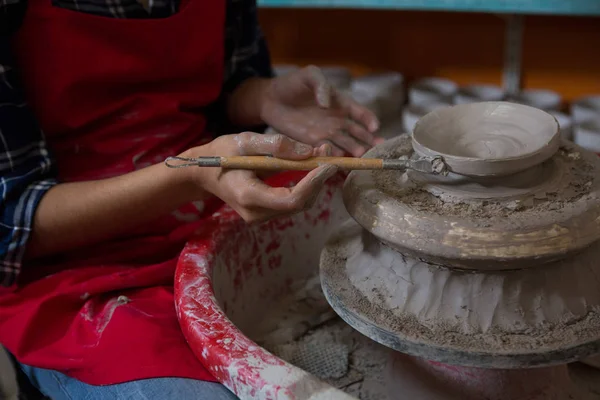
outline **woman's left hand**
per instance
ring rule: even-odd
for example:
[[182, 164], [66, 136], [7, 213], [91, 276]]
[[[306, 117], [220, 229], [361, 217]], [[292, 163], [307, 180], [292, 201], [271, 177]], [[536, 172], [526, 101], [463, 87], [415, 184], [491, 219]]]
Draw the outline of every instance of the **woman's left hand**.
[[342, 156], [347, 153], [359, 158], [371, 147], [380, 141], [374, 134], [379, 129], [379, 122], [376, 116], [369, 110], [329, 85], [320, 68], [309, 66], [286, 75], [274, 78], [266, 89], [261, 106], [261, 119], [278, 132], [298, 141], [316, 146], [328, 143], [332, 145], [332, 156]]

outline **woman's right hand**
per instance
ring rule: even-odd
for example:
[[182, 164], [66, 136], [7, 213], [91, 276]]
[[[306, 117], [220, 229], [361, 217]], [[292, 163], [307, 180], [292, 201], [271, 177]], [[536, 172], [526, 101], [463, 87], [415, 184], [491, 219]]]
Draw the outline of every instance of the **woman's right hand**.
[[[239, 213], [246, 222], [262, 221], [280, 215], [296, 213], [312, 206], [326, 180], [337, 172], [337, 166], [321, 166], [311, 172], [294, 187], [271, 187], [261, 180], [254, 171], [214, 168], [190, 169], [190, 178], [205, 190], [218, 197]], [[203, 146], [188, 150], [180, 156], [187, 157], [226, 156], [251, 156], [268, 155], [279, 158], [293, 160], [302, 160], [314, 156], [329, 156], [332, 148], [327, 144], [316, 149], [278, 134], [271, 135], [246, 132], [233, 135], [222, 136]]]

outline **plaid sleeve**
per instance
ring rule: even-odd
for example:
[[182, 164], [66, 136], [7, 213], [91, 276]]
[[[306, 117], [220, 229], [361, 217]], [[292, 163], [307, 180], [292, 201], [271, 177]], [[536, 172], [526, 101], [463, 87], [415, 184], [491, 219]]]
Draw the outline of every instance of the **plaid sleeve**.
[[17, 10], [19, 0], [0, 0], [0, 190], [2, 196], [0, 206], [0, 285], [9, 286], [13, 284], [20, 270], [25, 248], [29, 238], [36, 208], [41, 198], [56, 182], [51, 175], [53, 171], [52, 164], [43, 135], [30, 109], [26, 106], [23, 94], [18, 85], [16, 71], [12, 68], [13, 64], [10, 51], [7, 26], [13, 23], [21, 10]]
[[240, 127], [232, 125], [227, 119], [226, 106], [227, 97], [242, 83], [248, 79], [253, 77], [270, 78], [274, 76], [267, 44], [258, 22], [256, 0], [227, 0], [226, 24], [225, 29], [225, 70], [222, 94], [219, 100], [212, 105], [208, 110], [210, 129], [219, 134], [233, 133], [249, 129], [257, 131], [262, 131], [266, 127]]
[[226, 34], [225, 52], [227, 56], [225, 63], [225, 76], [224, 91], [230, 93], [240, 84], [247, 79], [253, 77], [262, 77], [269, 78], [273, 76], [270, 58], [266, 42], [259, 25], [258, 21], [256, 0], [228, 0], [228, 5], [225, 36]]

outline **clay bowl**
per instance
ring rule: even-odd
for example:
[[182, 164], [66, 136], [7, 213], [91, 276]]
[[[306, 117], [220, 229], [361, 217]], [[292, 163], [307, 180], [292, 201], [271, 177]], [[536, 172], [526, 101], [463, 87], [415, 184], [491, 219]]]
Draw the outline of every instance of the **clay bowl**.
[[341, 91], [350, 91], [352, 82], [352, 75], [350, 70], [344, 67], [338, 66], [323, 66], [319, 68], [332, 86]]
[[600, 116], [600, 95], [590, 95], [578, 99], [573, 102], [571, 106], [571, 112], [575, 124], [580, 124], [590, 119], [599, 118]]
[[[264, 224], [245, 224], [234, 211], [226, 206], [214, 214], [192, 240], [188, 242], [179, 259], [175, 279], [175, 298], [177, 314], [182, 331], [196, 357], [206, 366], [214, 377], [242, 399], [265, 400], [315, 399], [348, 400], [357, 399], [323, 382], [313, 375], [277, 357], [258, 344], [276, 313], [286, 302], [294, 284], [307, 278], [317, 276], [321, 249], [333, 230], [349, 217], [342, 203], [341, 187], [345, 177], [338, 176], [330, 180], [312, 209], [294, 216], [273, 220]], [[287, 173], [270, 180], [272, 186], [286, 186], [297, 183], [304, 173]]]
[[574, 142], [580, 146], [586, 149], [600, 154], [600, 116], [588, 119], [583, 122], [575, 127], [574, 132]]
[[503, 176], [520, 172], [545, 161], [554, 155], [560, 145], [559, 124], [553, 116], [541, 110], [528, 106], [506, 102], [482, 102], [448, 107], [431, 112], [418, 121], [413, 131], [413, 147], [419, 155], [427, 157], [442, 156], [453, 173], [469, 176]]
[[454, 82], [444, 78], [430, 77], [421, 79], [410, 85], [408, 95], [410, 104], [419, 104], [435, 102], [451, 102], [459, 86]]

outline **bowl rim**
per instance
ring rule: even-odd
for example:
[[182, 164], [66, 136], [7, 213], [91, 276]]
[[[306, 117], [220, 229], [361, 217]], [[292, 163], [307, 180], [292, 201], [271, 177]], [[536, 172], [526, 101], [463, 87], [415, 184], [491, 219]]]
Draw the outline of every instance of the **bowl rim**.
[[427, 121], [427, 117], [434, 112], [440, 112], [440, 108], [428, 113], [418, 120], [413, 130], [412, 141], [413, 148], [418, 155], [425, 157], [432, 157], [439, 156], [443, 157], [451, 172], [469, 176], [494, 176], [507, 175], [522, 171], [545, 161], [553, 156], [560, 146], [560, 125], [555, 116], [545, 111], [535, 107], [506, 101], [483, 101], [475, 103], [452, 105], [443, 109], [467, 108], [487, 104], [506, 105], [517, 108], [528, 108], [547, 116], [554, 121], [554, 131], [545, 144], [531, 151], [513, 157], [483, 159], [476, 157], [459, 156], [445, 153], [430, 148], [419, 142], [419, 133], [423, 128], [423, 123]]

